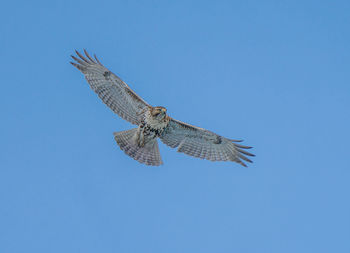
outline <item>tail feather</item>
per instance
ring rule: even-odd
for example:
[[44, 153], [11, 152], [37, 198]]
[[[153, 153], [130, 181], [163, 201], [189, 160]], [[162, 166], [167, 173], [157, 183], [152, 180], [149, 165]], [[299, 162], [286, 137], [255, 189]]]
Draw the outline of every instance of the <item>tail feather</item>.
[[117, 143], [121, 149], [128, 155], [134, 159], [138, 161], [147, 165], [151, 165], [156, 166], [163, 164], [159, 151], [158, 143], [156, 139], [151, 140], [146, 143], [143, 147], [139, 147], [137, 143], [137, 128], [128, 130], [114, 133], [114, 137]]

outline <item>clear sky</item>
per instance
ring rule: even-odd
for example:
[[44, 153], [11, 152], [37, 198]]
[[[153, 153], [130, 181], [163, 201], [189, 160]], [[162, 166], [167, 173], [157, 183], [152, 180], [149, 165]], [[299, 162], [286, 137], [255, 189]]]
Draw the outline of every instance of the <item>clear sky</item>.
[[[350, 252], [350, 148], [350, 1], [55, 1], [8, 1], [0, 8], [0, 81], [2, 89], [0, 103], [2, 119], [0, 126], [0, 253], [30, 252], [85, 253], [95, 252], [228, 253]], [[172, 117], [210, 130], [229, 138], [244, 139], [246, 145], [253, 145], [254, 163], [245, 168], [235, 163], [215, 163], [186, 156], [159, 143], [164, 165], [160, 167], [148, 167], [138, 163], [120, 151], [113, 138], [113, 132], [134, 127], [121, 119], [99, 100], [78, 71], [69, 64], [71, 54], [84, 48], [98, 55], [103, 64], [117, 74], [150, 104], [165, 106]]]

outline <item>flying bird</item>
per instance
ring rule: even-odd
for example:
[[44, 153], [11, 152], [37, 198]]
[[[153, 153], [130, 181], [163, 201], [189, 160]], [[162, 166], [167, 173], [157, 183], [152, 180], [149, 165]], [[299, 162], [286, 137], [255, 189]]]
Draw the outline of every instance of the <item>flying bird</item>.
[[70, 63], [83, 73], [90, 86], [106, 105], [112, 109], [112, 111], [124, 119], [138, 127], [128, 130], [114, 133], [114, 137], [121, 150], [134, 159], [143, 164], [157, 166], [163, 164], [160, 154], [157, 140], [158, 138], [165, 144], [173, 148], [177, 148], [177, 151], [192, 156], [213, 161], [234, 161], [246, 167], [246, 164], [242, 161], [253, 162], [246, 156], [255, 156], [244, 149], [251, 149], [251, 147], [238, 144], [241, 140], [228, 139], [205, 129], [188, 124], [172, 118], [167, 115], [167, 109], [161, 106], [151, 106], [140, 97], [124, 82], [119, 77], [103, 66], [96, 56], [96, 54], [93, 59], [84, 49], [85, 56], [75, 50], [77, 56], [70, 56], [76, 61]]

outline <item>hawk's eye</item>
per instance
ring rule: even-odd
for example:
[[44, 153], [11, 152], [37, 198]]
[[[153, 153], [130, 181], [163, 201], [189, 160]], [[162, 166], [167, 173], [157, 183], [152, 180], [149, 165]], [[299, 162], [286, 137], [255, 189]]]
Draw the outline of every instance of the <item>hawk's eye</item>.
[[153, 113], [151, 113], [155, 116], [158, 116], [160, 114], [160, 110], [156, 109], [156, 111], [155, 109]]

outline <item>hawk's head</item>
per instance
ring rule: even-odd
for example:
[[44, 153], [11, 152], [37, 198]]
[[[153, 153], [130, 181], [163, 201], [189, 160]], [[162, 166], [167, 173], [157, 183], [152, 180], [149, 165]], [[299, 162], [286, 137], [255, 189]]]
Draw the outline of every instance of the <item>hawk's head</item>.
[[161, 106], [156, 106], [158, 107], [153, 107], [151, 111], [152, 116], [158, 119], [162, 119], [166, 117], [166, 112], [167, 112], [166, 108], [165, 108]]

